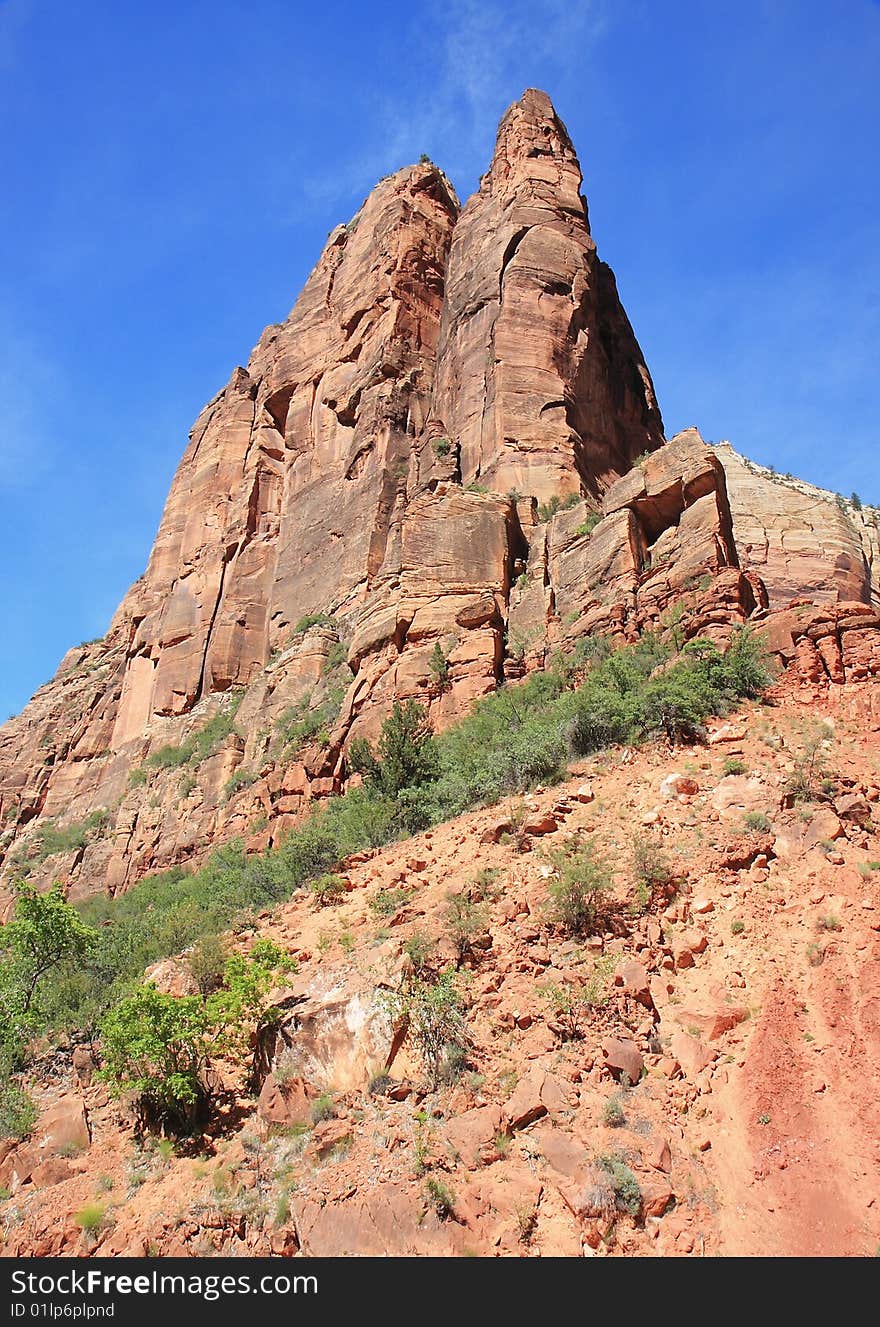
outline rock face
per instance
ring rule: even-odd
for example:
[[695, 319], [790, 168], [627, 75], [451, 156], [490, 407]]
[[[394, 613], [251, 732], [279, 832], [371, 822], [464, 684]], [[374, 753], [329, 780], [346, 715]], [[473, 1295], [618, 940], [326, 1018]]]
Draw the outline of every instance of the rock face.
[[[127, 594], [104, 638], [68, 652], [56, 675], [0, 733], [0, 900], [21, 873], [41, 884], [60, 878], [73, 899], [91, 891], [124, 889], [148, 871], [195, 862], [217, 842], [240, 835], [249, 851], [274, 843], [313, 800], [340, 791], [347, 776], [345, 753], [354, 736], [375, 735], [395, 699], [417, 697], [440, 728], [486, 694], [592, 633], [622, 641], [673, 619], [683, 640], [699, 634], [724, 640], [733, 625], [806, 594], [816, 600], [868, 600], [880, 560], [874, 516], [822, 499], [822, 527], [808, 518], [801, 487], [780, 507], [777, 486], [722, 446], [710, 449], [693, 428], [665, 443], [651, 380], [608, 267], [596, 257], [575, 149], [546, 95], [530, 89], [502, 118], [492, 165], [462, 212], [447, 177], [428, 161], [380, 181], [349, 225], [337, 226], [286, 322], [266, 329], [252, 355], [199, 415], [170, 492], [146, 573]], [[769, 618], [765, 627], [781, 660], [830, 680], [877, 672], [873, 622], [841, 605], [833, 623]], [[834, 549], [831, 581], [823, 550]]]
[[646, 457], [606, 492], [602, 506], [604, 517], [596, 523], [583, 502], [559, 514], [530, 537], [530, 551], [524, 579], [511, 598], [510, 636], [522, 643], [525, 654], [542, 662], [546, 642], [572, 643], [582, 635], [599, 633], [628, 641], [646, 626], [659, 623], [674, 605], [686, 637], [695, 634], [725, 636], [734, 622], [741, 622], [767, 603], [761, 582], [740, 571], [722, 466], [694, 429], [678, 435], [658, 451]]
[[735, 538], [742, 567], [757, 574], [765, 583], [772, 608], [786, 608], [792, 599], [808, 599], [827, 605], [839, 601], [880, 602], [880, 538], [874, 509], [867, 509], [790, 476], [779, 476], [737, 454], [727, 443], [718, 443], [713, 448], [725, 470]]
[[432, 403], [432, 431], [456, 442], [463, 481], [479, 480], [496, 490], [534, 494], [541, 501], [580, 490], [596, 497], [640, 455], [663, 442], [662, 423], [647, 367], [617, 295], [613, 274], [597, 257], [581, 187], [581, 172], [572, 144], [547, 95], [531, 89], [502, 118], [493, 162], [456, 226], [449, 256], [437, 378]]

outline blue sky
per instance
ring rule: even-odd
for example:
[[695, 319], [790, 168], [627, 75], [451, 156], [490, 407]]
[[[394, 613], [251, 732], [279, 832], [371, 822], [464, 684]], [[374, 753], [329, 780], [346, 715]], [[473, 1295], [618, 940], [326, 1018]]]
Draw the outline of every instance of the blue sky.
[[195, 415], [251, 350], [264, 324], [285, 317], [333, 225], [351, 215], [377, 178], [426, 152], [446, 168], [464, 198], [489, 162], [498, 116], [530, 84], [549, 91], [579, 148], [596, 244], [611, 266], [652, 371], [668, 433], [690, 424], [777, 469], [880, 503], [876, 385], [880, 315], [880, 259], [877, 248], [880, 7], [875, 0], [736, 0], [527, 0], [301, 4], [283, 0], [132, 0], [0, 0], [0, 540], [0, 718], [17, 710], [54, 669], [68, 645], [102, 633], [128, 585], [143, 571], [170, 481]]

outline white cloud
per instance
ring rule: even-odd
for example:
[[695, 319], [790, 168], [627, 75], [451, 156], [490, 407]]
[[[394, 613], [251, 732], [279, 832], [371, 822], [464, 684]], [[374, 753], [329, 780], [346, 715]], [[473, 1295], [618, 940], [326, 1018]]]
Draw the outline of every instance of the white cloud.
[[552, 96], [577, 95], [593, 46], [609, 26], [606, 0], [518, 0], [435, 0], [420, 8], [402, 47], [411, 54], [414, 88], [407, 87], [408, 70], [390, 93], [377, 97], [358, 154], [345, 163], [335, 162], [333, 172], [303, 180], [306, 203], [322, 208], [355, 190], [369, 190], [381, 176], [415, 160], [424, 151], [435, 157], [460, 189], [469, 192], [489, 163], [497, 121], [507, 106], [529, 86], [544, 87]]

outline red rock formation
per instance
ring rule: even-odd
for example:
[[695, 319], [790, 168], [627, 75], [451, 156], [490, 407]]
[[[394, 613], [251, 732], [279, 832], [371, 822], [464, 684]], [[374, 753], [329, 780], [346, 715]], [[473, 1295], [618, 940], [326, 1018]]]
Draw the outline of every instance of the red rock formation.
[[738, 455], [727, 443], [718, 443], [714, 449], [725, 470], [733, 520], [734, 534], [742, 566], [760, 576], [767, 588], [772, 607], [785, 608], [791, 600], [807, 598], [822, 604], [849, 601], [880, 603], [880, 547], [875, 510], [857, 507], [840, 496], [788, 476], [781, 476]]
[[493, 162], [456, 226], [449, 258], [436, 385], [432, 403], [432, 427], [459, 448], [463, 481], [477, 480], [497, 491], [515, 490], [544, 500], [583, 489], [596, 497], [640, 455], [663, 442], [662, 421], [644, 360], [617, 295], [613, 274], [597, 257], [581, 187], [581, 170], [568, 134], [546, 94], [530, 89], [502, 118]]

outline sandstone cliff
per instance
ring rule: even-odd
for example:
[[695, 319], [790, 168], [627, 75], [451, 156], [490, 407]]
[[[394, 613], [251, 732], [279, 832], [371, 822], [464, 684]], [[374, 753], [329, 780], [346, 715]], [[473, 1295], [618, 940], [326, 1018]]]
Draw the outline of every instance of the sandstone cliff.
[[733, 520], [734, 534], [743, 567], [755, 572], [765, 582], [772, 607], [787, 607], [791, 599], [804, 598], [820, 603], [843, 601], [880, 602], [880, 538], [876, 510], [854, 505], [852, 501], [787, 475], [780, 475], [737, 454], [726, 442], [713, 447], [725, 470]]

